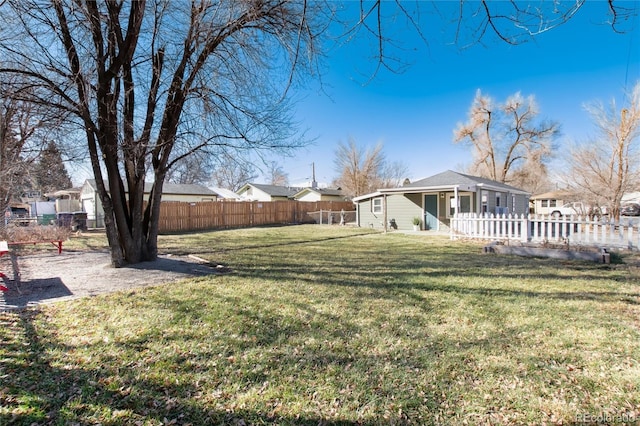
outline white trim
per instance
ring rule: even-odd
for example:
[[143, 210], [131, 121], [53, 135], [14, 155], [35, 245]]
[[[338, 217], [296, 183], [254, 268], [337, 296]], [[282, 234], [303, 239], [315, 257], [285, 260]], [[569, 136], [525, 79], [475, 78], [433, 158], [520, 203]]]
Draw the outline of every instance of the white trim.
[[375, 191], [377, 192], [367, 194], [352, 198], [352, 201], [355, 203], [371, 198], [382, 196], [382, 193], [379, 191]]
[[[384, 213], [385, 207], [384, 198], [381, 196], [377, 197], [375, 197], [371, 199], [371, 212], [374, 214], [380, 214]], [[379, 210], [379, 212], [376, 208], [376, 204], [375, 202], [379, 200], [380, 201]]]

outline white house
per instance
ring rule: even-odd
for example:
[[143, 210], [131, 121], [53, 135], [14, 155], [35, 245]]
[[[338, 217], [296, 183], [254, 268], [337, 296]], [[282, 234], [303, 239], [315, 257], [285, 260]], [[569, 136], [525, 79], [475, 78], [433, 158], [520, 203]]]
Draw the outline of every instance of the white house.
[[570, 193], [563, 191], [553, 191], [531, 196], [530, 201], [533, 213], [543, 215], [550, 215], [559, 209], [568, 202], [571, 197]]
[[294, 198], [299, 201], [307, 201], [311, 202], [320, 201], [344, 201], [349, 199], [345, 195], [340, 188], [336, 189], [326, 188], [309, 187], [307, 188], [303, 188], [294, 195]]
[[296, 193], [300, 191], [303, 188], [261, 184], [247, 183], [236, 192], [243, 200], [252, 201], [272, 201], [293, 200]]
[[243, 199], [238, 194], [230, 190], [223, 188], [215, 187], [211, 187], [208, 189], [211, 189], [217, 196], [217, 200], [220, 201], [240, 201]]

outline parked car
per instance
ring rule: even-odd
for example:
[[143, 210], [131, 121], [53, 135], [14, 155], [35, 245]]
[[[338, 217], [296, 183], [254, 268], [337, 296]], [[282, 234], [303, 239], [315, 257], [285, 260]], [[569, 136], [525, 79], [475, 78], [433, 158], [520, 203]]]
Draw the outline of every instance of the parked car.
[[36, 222], [37, 218], [31, 217], [27, 205], [21, 204], [9, 207], [5, 214], [5, 224], [11, 223], [17, 226], [28, 226], [31, 224]]
[[636, 203], [631, 203], [624, 205], [621, 210], [621, 215], [624, 216], [640, 216], [640, 204]]
[[569, 202], [559, 207], [553, 208], [551, 215], [556, 217], [567, 216], [571, 216], [578, 215], [584, 217], [602, 217], [607, 215], [605, 208], [594, 206], [580, 202]]
[[550, 215], [558, 217], [560, 216], [585, 215], [589, 213], [587, 207], [583, 203], [579, 202], [569, 202], [560, 207], [554, 208]]

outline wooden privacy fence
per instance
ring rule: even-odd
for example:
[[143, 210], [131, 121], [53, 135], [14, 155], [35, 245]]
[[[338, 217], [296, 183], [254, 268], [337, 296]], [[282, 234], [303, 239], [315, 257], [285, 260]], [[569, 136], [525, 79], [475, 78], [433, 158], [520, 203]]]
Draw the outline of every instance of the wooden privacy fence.
[[314, 223], [314, 219], [309, 213], [322, 210], [345, 211], [355, 210], [354, 204], [349, 201], [323, 201], [313, 202], [291, 201], [247, 202], [215, 202], [162, 202], [159, 223], [159, 232], [179, 232], [203, 230], [257, 226], [266, 225], [308, 223]]
[[451, 239], [466, 238], [493, 240], [505, 240], [542, 243], [551, 242], [590, 246], [602, 246], [633, 249], [638, 250], [640, 246], [640, 226], [636, 224], [610, 221], [606, 218], [574, 216], [565, 216], [561, 217], [536, 215], [481, 215], [464, 213], [456, 215], [451, 221]]

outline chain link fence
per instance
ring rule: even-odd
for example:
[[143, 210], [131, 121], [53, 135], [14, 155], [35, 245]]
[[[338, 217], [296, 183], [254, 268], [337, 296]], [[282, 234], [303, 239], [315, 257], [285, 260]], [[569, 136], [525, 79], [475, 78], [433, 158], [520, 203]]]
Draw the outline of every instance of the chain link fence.
[[323, 210], [307, 213], [312, 219], [314, 223], [318, 224], [335, 225], [356, 225], [356, 211], [345, 211], [343, 210], [339, 211]]

